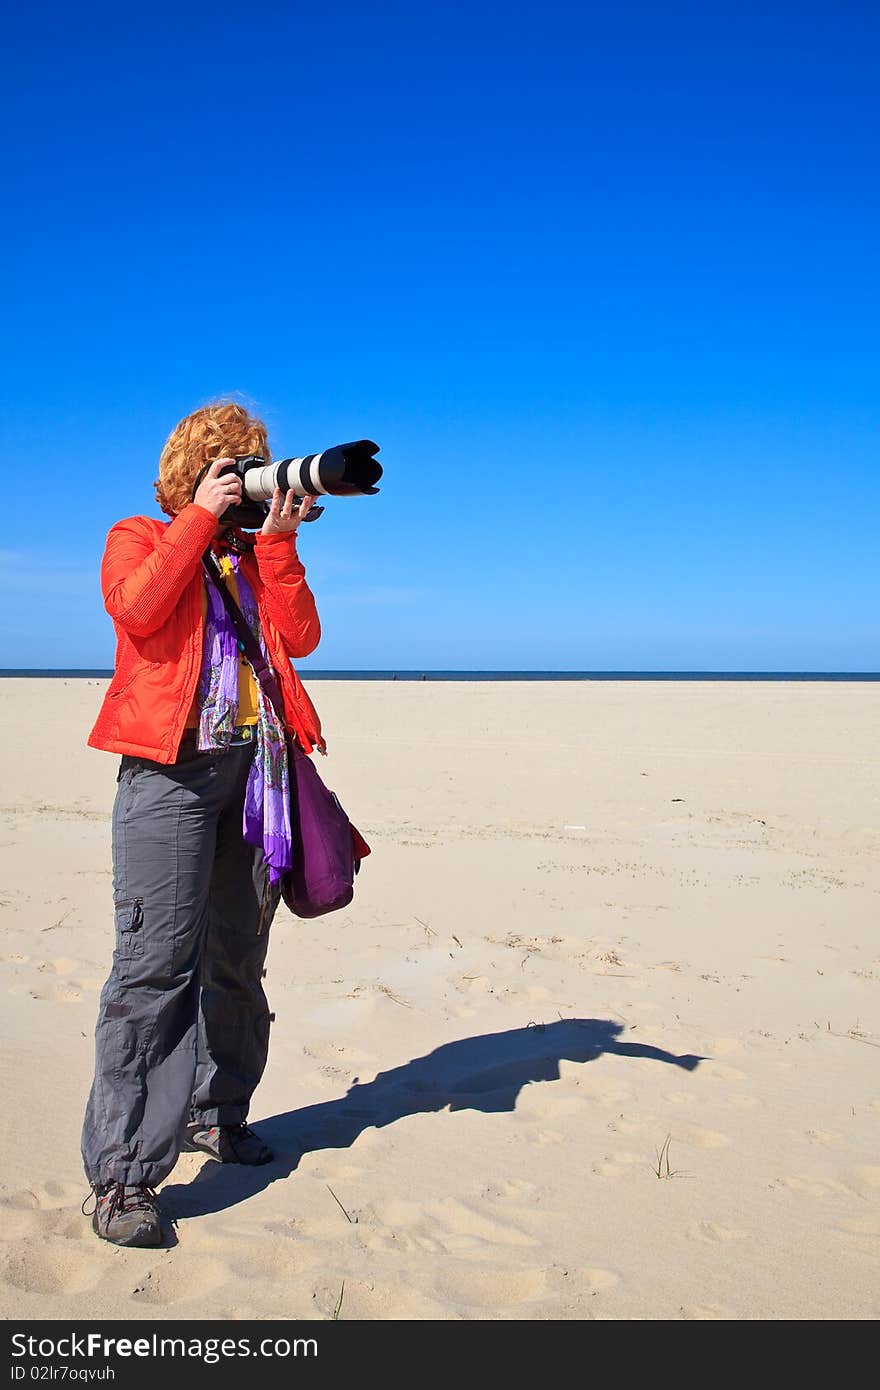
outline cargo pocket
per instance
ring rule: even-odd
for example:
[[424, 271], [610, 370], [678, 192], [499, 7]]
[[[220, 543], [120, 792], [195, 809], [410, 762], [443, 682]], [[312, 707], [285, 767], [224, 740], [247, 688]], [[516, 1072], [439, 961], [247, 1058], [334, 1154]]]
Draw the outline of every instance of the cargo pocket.
[[129, 958], [141, 955], [144, 949], [143, 938], [143, 898], [138, 897], [117, 902], [115, 906], [117, 953], [120, 958]]

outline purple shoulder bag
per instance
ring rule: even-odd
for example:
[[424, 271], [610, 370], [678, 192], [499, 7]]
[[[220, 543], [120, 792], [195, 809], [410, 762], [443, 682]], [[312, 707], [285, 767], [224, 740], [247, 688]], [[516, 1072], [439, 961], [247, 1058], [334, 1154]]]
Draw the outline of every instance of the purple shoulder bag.
[[[303, 918], [313, 918], [347, 906], [353, 899], [355, 878], [361, 859], [370, 853], [370, 847], [349, 820], [335, 793], [326, 787], [312, 761], [288, 735], [290, 795], [290, 816], [293, 847], [293, 868], [281, 879], [281, 893], [289, 911]], [[222, 578], [210, 551], [202, 558], [206, 573], [219, 592], [236, 632], [240, 647], [250, 663], [265, 695], [271, 702], [282, 725], [286, 729], [283, 699], [275, 673], [267, 662], [244, 617]]]

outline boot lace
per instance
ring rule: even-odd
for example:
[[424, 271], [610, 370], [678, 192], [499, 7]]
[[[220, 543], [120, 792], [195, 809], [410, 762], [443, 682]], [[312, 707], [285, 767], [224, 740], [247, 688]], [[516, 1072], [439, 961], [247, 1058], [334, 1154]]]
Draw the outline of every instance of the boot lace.
[[157, 1199], [157, 1193], [145, 1183], [134, 1185], [126, 1185], [118, 1182], [100, 1186], [94, 1185], [81, 1206], [83, 1214], [89, 1215], [85, 1209], [90, 1199], [94, 1197], [96, 1206], [107, 1197], [109, 1202], [108, 1216], [141, 1210], [152, 1211]]
[[242, 1121], [237, 1124], [222, 1125], [221, 1129], [234, 1144], [236, 1140], [241, 1140], [249, 1137], [258, 1138], [254, 1131], [248, 1126], [246, 1122]]

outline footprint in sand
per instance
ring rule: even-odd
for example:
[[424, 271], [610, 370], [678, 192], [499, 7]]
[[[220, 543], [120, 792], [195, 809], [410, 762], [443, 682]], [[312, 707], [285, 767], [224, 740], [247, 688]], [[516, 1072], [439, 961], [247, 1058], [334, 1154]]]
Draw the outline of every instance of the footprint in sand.
[[805, 1135], [811, 1143], [831, 1148], [848, 1147], [844, 1138], [841, 1134], [832, 1131], [812, 1130], [808, 1130]]
[[630, 1175], [636, 1175], [647, 1162], [644, 1156], [626, 1151], [622, 1151], [603, 1156], [602, 1160], [592, 1163], [591, 1168], [594, 1175], [608, 1179], [615, 1179]]
[[402, 1230], [417, 1226], [424, 1218], [425, 1210], [421, 1203], [394, 1198], [387, 1201], [372, 1204], [369, 1210], [378, 1222], [395, 1229]]
[[53, 1221], [51, 1227], [53, 1234], [68, 1240], [75, 1240], [92, 1243], [94, 1238], [90, 1219], [85, 1219], [78, 1210], [75, 1214], [59, 1215]]
[[[561, 1121], [570, 1116], [585, 1112], [586, 1103], [580, 1095], [572, 1096], [559, 1095], [542, 1102], [529, 1105], [527, 1112], [530, 1119], [542, 1121]], [[517, 1108], [523, 1110], [523, 1106], [521, 1098]]]
[[720, 1132], [693, 1125], [677, 1124], [673, 1136], [673, 1142], [679, 1142], [691, 1147], [702, 1149], [717, 1149], [729, 1146], [730, 1140], [727, 1136]]
[[846, 1219], [835, 1229], [851, 1249], [864, 1252], [875, 1258], [880, 1238], [880, 1214], [860, 1216]]
[[426, 1237], [439, 1248], [460, 1253], [485, 1250], [486, 1245], [525, 1247], [539, 1243], [535, 1239], [508, 1219], [510, 1212], [505, 1212], [505, 1219], [500, 1220], [453, 1197], [433, 1202], [421, 1203], [394, 1200], [374, 1205], [370, 1210], [371, 1217], [384, 1228]]
[[513, 999], [523, 998], [527, 1003], [538, 1004], [543, 1003], [553, 997], [553, 991], [543, 986], [534, 985], [521, 989], [512, 989], [505, 992]]
[[99, 1283], [106, 1273], [103, 1260], [84, 1258], [82, 1253], [67, 1243], [52, 1242], [35, 1249], [26, 1245], [11, 1251], [2, 1267], [2, 1278], [5, 1283], [22, 1290], [37, 1294], [79, 1293], [92, 1289]]
[[430, 1217], [447, 1227], [450, 1232], [461, 1234], [492, 1244], [510, 1246], [530, 1246], [537, 1243], [534, 1238], [507, 1220], [499, 1220], [484, 1213], [465, 1203], [453, 1198], [449, 1198], [426, 1204], [426, 1210]]
[[785, 1187], [801, 1196], [821, 1199], [837, 1195], [845, 1190], [842, 1185], [833, 1181], [822, 1181], [817, 1179], [795, 1176], [782, 1177], [781, 1182]]
[[717, 1062], [710, 1057], [702, 1064], [701, 1071], [705, 1068], [705, 1076], [713, 1080], [730, 1081], [741, 1081], [747, 1079], [747, 1074], [741, 1070], [727, 1064]]
[[321, 1066], [310, 1071], [306, 1076], [307, 1083], [318, 1091], [325, 1092], [329, 1095], [337, 1095], [341, 1092], [345, 1092], [351, 1083], [353, 1072], [330, 1066]]
[[7, 1242], [18, 1242], [34, 1235], [41, 1227], [42, 1214], [37, 1209], [17, 1208], [5, 1205], [0, 1216], [0, 1241]]
[[303, 1216], [296, 1219], [296, 1238], [298, 1242], [308, 1241], [316, 1244], [352, 1242], [362, 1236], [362, 1213], [349, 1199], [345, 1204], [345, 1209], [350, 1219], [345, 1216], [328, 1193], [324, 1193], [329, 1205], [323, 1213], [315, 1216]]
[[57, 1236], [66, 1240], [90, 1241], [92, 1237], [91, 1222], [80, 1212], [81, 1196], [79, 1192], [75, 1205], [47, 1209], [35, 1208], [31, 1209], [6, 1207], [0, 1209], [0, 1240], [11, 1244], [28, 1240], [47, 1241]]
[[525, 1179], [510, 1179], [508, 1180], [501, 1180], [488, 1186], [482, 1193], [482, 1197], [487, 1200], [502, 1199], [529, 1201], [534, 1199], [538, 1189], [536, 1185]]
[[[219, 1306], [212, 1313], [212, 1317], [224, 1321], [267, 1321], [276, 1320], [275, 1315], [267, 1314], [266, 1310], [245, 1304], [225, 1307]], [[304, 1314], [305, 1318], [314, 1317], [314, 1310], [310, 1309], [308, 1313]], [[292, 1309], [286, 1316], [292, 1318], [298, 1314]]]
[[614, 1287], [620, 1282], [619, 1277], [615, 1272], [604, 1268], [584, 1267], [554, 1267], [546, 1271], [548, 1291], [576, 1298], [590, 1297]]
[[36, 989], [30, 989], [28, 993], [32, 999], [43, 1002], [64, 1003], [77, 1003], [81, 998], [81, 992], [70, 983], [65, 985], [55, 985], [48, 988]]
[[690, 1238], [711, 1243], [723, 1243], [745, 1239], [747, 1233], [737, 1228], [718, 1222], [703, 1220], [695, 1223], [689, 1227], [687, 1233]]
[[37, 1192], [43, 1206], [47, 1208], [68, 1204], [76, 1202], [78, 1206], [82, 1202], [84, 1178], [81, 1182], [74, 1182], [59, 1180], [48, 1180], [41, 1187], [37, 1188]]
[[685, 1320], [737, 1320], [737, 1314], [722, 1305], [710, 1304], [697, 1304], [681, 1308], [681, 1317]]
[[444, 1017], [452, 1019], [461, 1020], [471, 1019], [476, 1016], [477, 1012], [474, 1008], [466, 1007], [448, 1007], [442, 1010]]
[[[346, 1279], [341, 1310], [342, 1318], [365, 1320], [398, 1320], [429, 1321], [449, 1320], [455, 1316], [446, 1306], [405, 1284], [380, 1285], [372, 1281]], [[341, 1290], [329, 1287], [316, 1296], [315, 1302], [328, 1309], [327, 1317], [332, 1318]]]
[[860, 1165], [847, 1170], [842, 1175], [844, 1183], [860, 1196], [867, 1199], [876, 1198], [880, 1193], [880, 1165]]
[[[310, 1262], [306, 1255], [306, 1250], [311, 1251], [311, 1245], [301, 1241], [293, 1246], [288, 1240], [281, 1243], [269, 1237], [257, 1244], [250, 1240], [246, 1249], [237, 1248], [234, 1259], [236, 1279], [240, 1277], [249, 1283], [265, 1280], [270, 1280], [278, 1284], [284, 1284], [297, 1277]], [[228, 1277], [232, 1277], [232, 1272], [227, 1270]]]
[[[175, 1264], [155, 1264], [145, 1271], [131, 1269], [132, 1284], [130, 1296], [132, 1301], [150, 1305], [167, 1306], [193, 1299], [202, 1299], [206, 1293], [236, 1281], [238, 1275], [226, 1261], [200, 1255], [191, 1259], [178, 1257]], [[235, 1264], [238, 1269], [238, 1255]]]
[[346, 1087], [351, 1084], [353, 1073], [351, 1069], [330, 1064], [323, 1064], [318, 1070], [325, 1083], [329, 1083], [332, 1088]]
[[361, 1239], [366, 1249], [374, 1253], [393, 1253], [398, 1256], [403, 1255], [410, 1255], [418, 1252], [430, 1255], [440, 1255], [444, 1248], [435, 1240], [428, 1236], [399, 1230], [384, 1229], [362, 1234]]
[[615, 1133], [632, 1136], [641, 1134], [651, 1127], [651, 1121], [646, 1118], [641, 1120], [628, 1120], [621, 1114], [614, 1120], [607, 1123], [606, 1128]]
[[448, 976], [448, 983], [452, 984], [457, 991], [472, 994], [485, 994], [491, 992], [492, 987], [490, 979], [483, 975]]
[[349, 1068], [360, 1070], [367, 1068], [371, 1062], [375, 1061], [373, 1056], [356, 1047], [328, 1042], [312, 1042], [303, 1046], [302, 1050], [305, 1055], [320, 1061], [332, 1063]]
[[80, 968], [81, 962], [75, 959], [62, 957], [41, 962], [37, 966], [38, 971], [42, 973], [67, 974]]
[[676, 1091], [662, 1093], [661, 1098], [668, 1103], [678, 1106], [684, 1106], [693, 1104], [695, 1100], [694, 1096], [686, 1092]]
[[315, 1170], [316, 1176], [326, 1181], [353, 1180], [359, 1179], [364, 1172], [363, 1168], [350, 1162], [345, 1155], [330, 1155], [325, 1157], [320, 1167]]
[[263, 1229], [272, 1239], [279, 1237], [284, 1239], [297, 1240], [300, 1234], [299, 1225], [295, 1218], [288, 1218], [263, 1223]]
[[614, 1179], [622, 1177], [627, 1170], [611, 1162], [603, 1160], [595, 1162], [591, 1165], [591, 1170], [594, 1175], [606, 1179]]
[[0, 1189], [0, 1208], [15, 1208], [29, 1210], [54, 1210], [75, 1202], [80, 1205], [84, 1194], [84, 1183], [79, 1184], [54, 1180], [30, 1189], [20, 1189], [10, 1192], [5, 1189]]
[[619, 1112], [624, 1109], [631, 1096], [631, 1091], [629, 1087], [617, 1083], [600, 1080], [592, 1080], [586, 1075], [582, 1075], [578, 1079], [579, 1094], [591, 1102], [605, 1105]]
[[560, 1132], [551, 1130], [542, 1129], [534, 1130], [529, 1136], [530, 1142], [543, 1147], [543, 1146], [559, 1144], [565, 1142], [565, 1136]]
[[459, 1266], [443, 1270], [434, 1287], [439, 1296], [446, 1301], [478, 1308], [497, 1309], [512, 1305], [519, 1305], [544, 1296], [547, 1288], [547, 1272], [543, 1269], [528, 1269], [510, 1270], [486, 1267], [474, 1268]]

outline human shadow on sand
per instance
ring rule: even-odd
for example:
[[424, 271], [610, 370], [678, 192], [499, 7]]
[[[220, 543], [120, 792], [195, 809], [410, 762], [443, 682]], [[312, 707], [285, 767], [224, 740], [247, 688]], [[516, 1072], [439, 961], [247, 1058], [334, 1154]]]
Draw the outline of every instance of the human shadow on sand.
[[258, 1121], [258, 1131], [275, 1152], [275, 1161], [256, 1169], [207, 1161], [192, 1182], [167, 1184], [162, 1190], [162, 1205], [172, 1217], [186, 1218], [226, 1209], [265, 1189], [268, 1185], [292, 1174], [305, 1152], [349, 1147], [367, 1127], [383, 1127], [403, 1117], [419, 1113], [473, 1109], [489, 1114], [513, 1111], [523, 1086], [560, 1079], [560, 1062], [589, 1063], [604, 1054], [653, 1060], [692, 1071], [705, 1059], [693, 1054], [676, 1055], [651, 1045], [618, 1041], [623, 1025], [604, 1019], [571, 1019], [458, 1040], [360, 1083], [356, 1077], [345, 1097], [304, 1107]]

